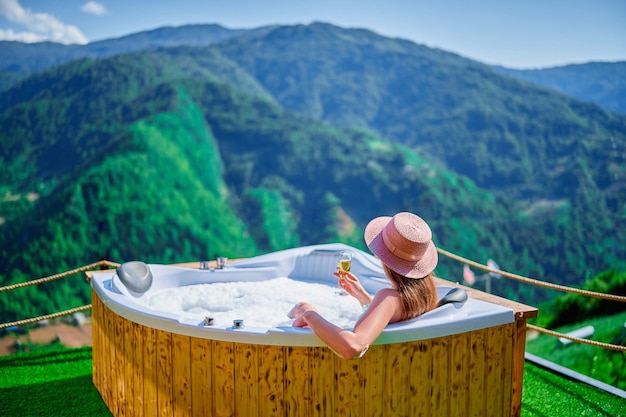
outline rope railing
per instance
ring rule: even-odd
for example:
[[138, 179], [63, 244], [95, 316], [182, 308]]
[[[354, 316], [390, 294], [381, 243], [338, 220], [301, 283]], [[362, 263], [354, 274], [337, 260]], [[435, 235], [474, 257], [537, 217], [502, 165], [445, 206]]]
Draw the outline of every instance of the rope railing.
[[0, 330], [11, 327], [16, 326], [22, 326], [27, 324], [31, 324], [39, 322], [43, 320], [51, 319], [60, 317], [91, 309], [92, 304], [86, 305], [70, 309], [55, 313], [44, 315], [37, 317], [6, 323], [0, 323]]
[[[68, 277], [78, 273], [104, 267], [116, 267], [120, 264], [106, 260], [102, 260], [97, 262], [70, 270], [62, 273], [56, 274], [50, 276], [21, 283], [0, 287], [0, 293], [17, 289], [29, 286], [41, 284]], [[56, 318], [91, 309], [92, 305], [89, 304], [59, 312], [21, 320], [5, 323], [0, 323], [0, 330], [16, 326], [23, 326], [23, 325], [36, 323], [44, 320]]]
[[49, 282], [70, 276], [78, 273], [87, 271], [95, 268], [102, 267], [116, 267], [120, 264], [105, 260], [102, 260], [97, 262], [87, 265], [68, 271], [61, 273], [38, 279], [10, 285], [2, 287], [0, 287], [0, 292], [8, 291], [33, 285], [36, 285]]
[[585, 344], [617, 351], [626, 352], [626, 346], [617, 345], [600, 342], [577, 337], [561, 333], [530, 324], [527, 323], [526, 325], [528, 329], [537, 331], [538, 332], [549, 335], [570, 340], [576, 343]]
[[[532, 285], [578, 294], [586, 296], [622, 302], [626, 302], [626, 297], [612, 294], [601, 293], [564, 286], [545, 282], [496, 269], [490, 267], [457, 255], [440, 248], [436, 248], [440, 254], [458, 262], [469, 265], [487, 272], [495, 273], [503, 277], [509, 278]], [[68, 271], [42, 278], [17, 284], [0, 287], [0, 292], [8, 291], [32, 285], [36, 285], [49, 282], [63, 278], [100, 267], [116, 267], [121, 264], [106, 260], [102, 260], [97, 262]], [[545, 334], [561, 338], [569, 339], [574, 342], [591, 345], [608, 349], [626, 352], [626, 347], [618, 345], [609, 344], [572, 336], [547, 329], [538, 326], [527, 324], [527, 328]], [[35, 323], [43, 320], [55, 318], [91, 309], [92, 304], [82, 306], [59, 312], [32, 318], [6, 323], [0, 323], [0, 330], [11, 327]]]
[[[546, 282], [514, 274], [487, 266], [471, 260], [462, 257], [437, 247], [437, 249], [440, 254], [456, 261], [491, 273], [495, 273], [503, 277], [514, 279], [529, 284], [581, 295], [621, 302], [626, 302], [626, 297], [618, 295], [595, 292]], [[527, 329], [534, 330], [540, 333], [570, 340], [576, 343], [589, 345], [617, 351], [626, 352], [626, 346], [610, 344], [577, 337], [561, 333], [534, 325], [527, 323]]]
[[457, 261], [482, 270], [500, 275], [500, 276], [512, 279], [529, 284], [542, 287], [581, 295], [591, 297], [621, 302], [626, 302], [626, 296], [596, 292], [550, 283], [510, 273], [499, 269], [495, 269], [471, 260], [462, 257], [437, 247], [438, 252], [442, 255]]

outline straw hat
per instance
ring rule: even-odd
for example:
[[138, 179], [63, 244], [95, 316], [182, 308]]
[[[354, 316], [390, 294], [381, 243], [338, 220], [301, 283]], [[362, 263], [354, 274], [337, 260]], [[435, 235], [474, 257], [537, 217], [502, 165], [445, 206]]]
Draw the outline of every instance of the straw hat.
[[430, 228], [424, 220], [414, 214], [406, 212], [401, 212], [392, 217], [386, 216], [375, 218], [366, 226], [364, 237], [368, 247], [382, 262], [395, 272], [410, 278], [423, 278], [434, 270], [438, 261], [438, 256], [436, 248], [432, 240], [432, 233]]

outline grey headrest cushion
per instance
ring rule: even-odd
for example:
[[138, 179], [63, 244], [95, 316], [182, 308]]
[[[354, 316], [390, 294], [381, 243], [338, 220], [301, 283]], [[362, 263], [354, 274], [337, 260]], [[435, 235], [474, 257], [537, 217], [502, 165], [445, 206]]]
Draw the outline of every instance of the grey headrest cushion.
[[130, 290], [139, 293], [145, 293], [151, 286], [153, 279], [151, 271], [148, 265], [143, 262], [137, 261], [132, 261], [121, 264], [116, 271], [121, 282]]

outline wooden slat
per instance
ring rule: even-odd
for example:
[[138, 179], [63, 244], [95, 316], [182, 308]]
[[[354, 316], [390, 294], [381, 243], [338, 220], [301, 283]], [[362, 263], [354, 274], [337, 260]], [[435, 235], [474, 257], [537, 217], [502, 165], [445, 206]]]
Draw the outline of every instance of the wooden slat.
[[397, 343], [388, 345], [386, 350], [387, 356], [385, 371], [386, 378], [384, 386], [385, 399], [385, 414], [403, 416], [408, 415], [408, 397], [409, 377], [408, 372], [410, 368], [408, 365], [410, 358], [410, 352], [406, 343]]
[[123, 320], [124, 338], [123, 350], [124, 352], [124, 363], [123, 372], [125, 392], [125, 397], [126, 401], [124, 405], [125, 413], [126, 417], [134, 417], [136, 414], [134, 410], [135, 404], [135, 399], [137, 395], [134, 384], [134, 375], [135, 341], [132, 329], [132, 322], [128, 320]]
[[501, 417], [503, 390], [501, 374], [502, 364], [502, 326], [488, 328], [486, 344], [487, 358], [486, 392], [487, 403], [485, 416], [492, 417]]
[[335, 406], [334, 402], [336, 393], [335, 384], [334, 354], [329, 348], [323, 347], [310, 348], [311, 359], [309, 364], [311, 388], [311, 416], [324, 417], [331, 415]]
[[157, 402], [157, 409], [160, 417], [171, 417], [173, 414], [173, 404], [172, 379], [173, 375], [172, 368], [172, 337], [171, 333], [165, 331], [157, 330], [156, 335], [157, 345], [156, 349], [157, 357], [157, 389], [158, 393]]
[[157, 402], [159, 397], [157, 381], [158, 376], [157, 351], [157, 329], [145, 326], [141, 326], [142, 342], [140, 347], [143, 351], [143, 373], [144, 377], [143, 390], [143, 404], [144, 416], [151, 417], [156, 417], [158, 414], [158, 406]]
[[99, 368], [98, 373], [98, 390], [106, 405], [107, 400], [105, 400], [108, 376], [106, 358], [108, 358], [108, 346], [107, 342], [108, 338], [105, 325], [106, 321], [104, 305], [99, 298], [96, 297], [91, 300], [96, 300], [97, 312], [96, 321], [98, 321], [98, 338], [99, 348], [97, 351], [98, 355], [93, 354], [93, 364]]
[[234, 377], [235, 373], [234, 368], [234, 344], [231, 342], [222, 342], [215, 341], [212, 346], [212, 356], [214, 365], [213, 370], [213, 412], [215, 416], [222, 417], [235, 415], [235, 382]]
[[501, 345], [503, 350], [502, 353], [502, 379], [503, 391], [502, 416], [508, 416], [512, 413], [513, 407], [512, 403], [513, 385], [513, 376], [514, 360], [513, 356], [514, 346], [513, 340], [515, 323], [503, 326], [503, 329]]
[[479, 330], [471, 333], [469, 337], [469, 400], [468, 415], [471, 417], [481, 417], [485, 415], [486, 401], [486, 363], [487, 353], [485, 349], [486, 334], [486, 330]]
[[211, 355], [212, 347], [212, 341], [208, 339], [191, 338], [191, 373], [192, 411], [193, 417], [208, 417], [213, 415], [212, 410], [213, 395], [212, 384], [212, 359]]
[[144, 416], [144, 377], [143, 334], [143, 326], [137, 323], [131, 322], [133, 345], [133, 373], [132, 378], [133, 382], [134, 402], [134, 414], [137, 416]]
[[383, 345], [376, 345], [370, 347], [363, 358], [361, 358], [362, 364], [363, 380], [362, 403], [363, 416], [383, 416], [384, 410], [385, 396], [380, 394], [384, 392], [384, 387], [386, 375], [385, 370], [385, 361], [386, 347]]
[[274, 417], [283, 415], [284, 403], [284, 395], [283, 391], [284, 383], [284, 352], [285, 348], [280, 346], [259, 346], [259, 356], [260, 360], [259, 365], [259, 398], [261, 403], [259, 409], [259, 417]]
[[259, 371], [258, 367], [259, 363], [258, 345], [238, 343], [235, 346], [235, 391], [236, 411], [238, 416], [248, 416], [253, 417], [258, 415], [259, 409]]
[[284, 405], [285, 415], [296, 417], [309, 415], [309, 405], [311, 397], [310, 391], [309, 364], [308, 348], [294, 347], [286, 347], [285, 352], [284, 379]]
[[469, 356], [468, 347], [468, 333], [458, 334], [450, 336], [450, 349], [449, 353], [450, 361], [450, 415], [457, 416], [467, 416], [469, 401], [469, 367], [468, 360]]
[[359, 397], [361, 393], [360, 384], [360, 361], [356, 360], [350, 360], [342, 358], [334, 354], [334, 362], [336, 369], [336, 378], [337, 396], [335, 400], [335, 405], [336, 415], [341, 416], [362, 416], [360, 408], [361, 402]]
[[448, 351], [449, 347], [449, 336], [432, 340], [432, 362], [433, 374], [431, 380], [432, 385], [431, 394], [431, 411], [433, 416], [450, 416], [448, 399], [449, 391], [449, 386], [450, 376]]
[[92, 330], [92, 381], [95, 387], [99, 390], [102, 385], [100, 371], [101, 367], [98, 361], [102, 358], [102, 354], [101, 350], [102, 348], [100, 324], [99, 323], [101, 319], [100, 304], [99, 299], [96, 295], [95, 291], [92, 287], [91, 291], [92, 307], [92, 324], [91, 322]]
[[106, 395], [105, 399], [110, 411], [114, 413], [116, 409], [113, 398], [113, 392], [115, 372], [115, 350], [113, 341], [114, 339], [114, 317], [112, 312], [104, 305], [102, 309], [106, 312], [103, 323], [105, 327], [105, 331], [104, 334], [106, 339], [104, 344], [105, 348], [104, 365], [103, 372], [105, 372], [105, 387], [104, 391]]
[[101, 326], [102, 314], [100, 309], [101, 304], [95, 293], [93, 289], [91, 290], [92, 296], [92, 381], [102, 396], [103, 376], [99, 370], [103, 368], [100, 362], [103, 356], [102, 351], [102, 331]]
[[105, 350], [104, 371], [107, 375], [104, 390], [106, 397], [103, 397], [108, 406], [109, 410], [115, 415], [117, 412], [117, 404], [114, 392], [116, 373], [115, 344], [114, 345], [115, 335], [115, 314], [104, 305], [104, 309], [106, 313], [105, 322], [105, 337], [106, 335]]
[[430, 340], [425, 340], [410, 343], [411, 353], [410, 365], [409, 400], [409, 406], [408, 415], [418, 417], [423, 417], [430, 416], [431, 403], [430, 399], [431, 395], [431, 386], [433, 371], [431, 353], [432, 349]]
[[526, 318], [518, 318], [515, 323], [513, 338], [513, 362], [512, 379], [511, 416], [516, 417], [521, 416], [523, 379], [524, 371], [524, 355], [526, 344]]
[[173, 401], [173, 416], [180, 417], [191, 415], [191, 358], [190, 337], [173, 333], [171, 338], [172, 344], [172, 363], [173, 367], [172, 371], [173, 381], [172, 379]]
[[92, 337], [97, 338], [98, 348], [94, 351], [92, 361], [92, 366], [98, 369], [97, 373], [98, 377], [94, 379], [94, 383], [106, 405], [104, 389], [106, 385], [106, 377], [107, 377], [104, 366], [105, 350], [106, 349], [105, 342], [104, 313], [102, 303], [92, 289], [92, 305], [94, 305], [94, 310], [92, 310], [92, 321], [97, 321], [97, 327], [96, 325], [97, 332], [92, 333]]
[[126, 417], [126, 405], [125, 374], [125, 365], [126, 359], [124, 351], [124, 319], [119, 316], [115, 315], [114, 322], [114, 328], [115, 336], [114, 340], [115, 352], [115, 377], [114, 400], [117, 406], [117, 410], [114, 414], [118, 417]]

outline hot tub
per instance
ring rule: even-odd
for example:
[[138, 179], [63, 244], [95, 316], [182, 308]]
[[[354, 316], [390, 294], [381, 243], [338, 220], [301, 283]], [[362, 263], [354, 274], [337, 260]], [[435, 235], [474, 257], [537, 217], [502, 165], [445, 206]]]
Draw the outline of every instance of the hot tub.
[[[227, 268], [205, 270], [163, 265], [149, 265], [154, 279], [148, 291], [138, 293], [127, 288], [114, 271], [94, 273], [91, 280], [93, 291], [93, 382], [114, 415], [231, 415], [254, 416], [277, 415], [310, 416], [357, 415], [511, 415], [513, 383], [513, 340], [516, 318], [512, 308], [471, 298], [461, 304], [448, 304], [412, 320], [389, 325], [361, 359], [352, 361], [335, 356], [309, 329], [281, 326], [210, 324], [202, 318], [182, 317], [147, 306], [142, 300], [161, 289], [217, 282], [266, 281], [279, 277], [336, 286], [336, 278], [332, 276], [340, 250], [351, 250], [354, 254], [352, 269], [370, 293], [389, 285], [378, 260], [369, 254], [342, 244], [328, 244], [291, 249], [232, 263]], [[437, 286], [440, 297], [455, 285]]]

